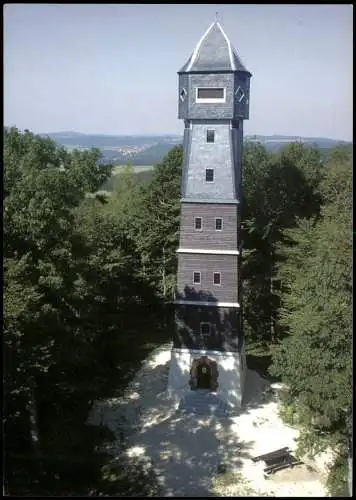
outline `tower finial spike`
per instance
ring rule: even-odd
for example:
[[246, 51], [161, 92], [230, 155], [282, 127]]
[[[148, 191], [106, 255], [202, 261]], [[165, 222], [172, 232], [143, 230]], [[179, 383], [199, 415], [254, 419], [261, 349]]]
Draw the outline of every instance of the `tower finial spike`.
[[215, 14], [215, 21], [218, 22], [219, 20], [219, 14], [217, 11]]

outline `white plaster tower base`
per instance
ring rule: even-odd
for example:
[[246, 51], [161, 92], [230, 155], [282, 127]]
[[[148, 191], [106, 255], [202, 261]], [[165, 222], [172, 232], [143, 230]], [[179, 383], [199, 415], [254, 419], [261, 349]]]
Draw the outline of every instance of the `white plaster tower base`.
[[246, 371], [246, 363], [244, 349], [241, 353], [200, 350], [194, 350], [183, 348], [173, 348], [171, 354], [171, 358], [168, 382], [168, 395], [178, 403], [187, 393], [192, 391], [189, 383], [191, 378], [191, 368], [194, 360], [206, 356], [217, 363], [218, 375], [218, 386], [214, 393], [227, 403], [231, 407], [240, 408], [242, 404]]

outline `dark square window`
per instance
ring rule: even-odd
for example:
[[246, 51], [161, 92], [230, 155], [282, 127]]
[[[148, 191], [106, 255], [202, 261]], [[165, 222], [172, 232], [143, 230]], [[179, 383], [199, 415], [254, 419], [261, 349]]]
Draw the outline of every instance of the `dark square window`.
[[239, 130], [240, 126], [240, 122], [238, 120], [234, 120], [232, 123], [232, 128], [238, 130]]
[[200, 217], [195, 217], [195, 230], [202, 230], [202, 218]]
[[221, 231], [223, 228], [223, 219], [221, 218], [216, 218], [215, 221], [215, 229], [219, 231]]
[[214, 182], [214, 169], [206, 169], [206, 182]]
[[193, 275], [193, 283], [196, 284], [200, 284], [201, 280], [201, 273], [199, 272], [194, 272]]
[[220, 285], [221, 283], [221, 276], [220, 272], [214, 272], [213, 277], [214, 286], [215, 285]]
[[202, 336], [206, 336], [210, 335], [211, 330], [211, 326], [210, 323], [209, 323], [204, 322], [200, 323], [200, 332]]
[[215, 131], [213, 130], [207, 130], [207, 132], [206, 139], [208, 143], [214, 143], [215, 141]]

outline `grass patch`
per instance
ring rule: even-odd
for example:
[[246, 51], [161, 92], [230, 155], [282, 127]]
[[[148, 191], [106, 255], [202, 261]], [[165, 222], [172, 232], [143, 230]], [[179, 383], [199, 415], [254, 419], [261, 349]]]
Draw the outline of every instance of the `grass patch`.
[[295, 427], [296, 427], [301, 424], [300, 420], [300, 416], [298, 413], [298, 408], [297, 404], [293, 403], [287, 404], [287, 402], [283, 401], [283, 397], [279, 407], [279, 415], [284, 423], [290, 426]]
[[[132, 168], [135, 173], [141, 172], [144, 171], [151, 170], [155, 167], [152, 165], [132, 165]], [[112, 172], [112, 175], [116, 175], [122, 172], [123, 170], [127, 165], [115, 165]]]
[[[104, 183], [101, 188], [102, 191], [114, 192], [121, 188], [119, 187], [121, 175], [124, 171], [125, 165], [114, 167], [112, 174]], [[133, 171], [135, 184], [138, 185], [147, 183], [151, 180], [153, 173], [154, 166], [132, 166]]]
[[331, 496], [344, 498], [350, 496], [348, 480], [349, 469], [348, 468], [348, 461], [347, 456], [339, 456], [336, 460], [331, 469], [328, 476], [327, 483], [327, 487], [331, 495]]

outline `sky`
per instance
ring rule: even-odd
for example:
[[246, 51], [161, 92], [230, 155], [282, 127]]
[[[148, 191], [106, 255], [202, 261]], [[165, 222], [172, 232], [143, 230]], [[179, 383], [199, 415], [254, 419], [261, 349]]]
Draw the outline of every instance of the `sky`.
[[221, 25], [246, 66], [252, 74], [250, 96], [250, 118], [244, 125], [245, 134], [279, 134], [352, 140], [353, 89], [353, 5], [299, 5], [127, 4], [5, 4], [4, 9], [4, 124], [37, 133], [67, 131], [104, 134], [182, 134], [184, 125], [177, 117], [178, 71], [189, 57], [201, 37], [218, 14]]

